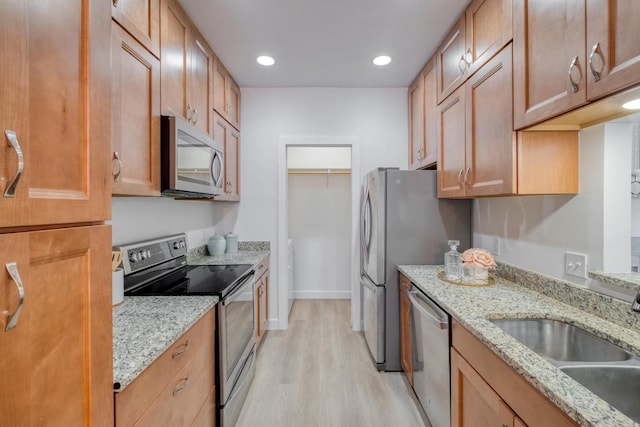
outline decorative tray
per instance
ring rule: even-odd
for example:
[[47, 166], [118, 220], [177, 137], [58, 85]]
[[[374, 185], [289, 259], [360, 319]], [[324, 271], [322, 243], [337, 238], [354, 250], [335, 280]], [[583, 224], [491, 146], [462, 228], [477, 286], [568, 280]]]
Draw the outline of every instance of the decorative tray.
[[476, 283], [468, 282], [460, 280], [451, 280], [445, 276], [444, 271], [440, 270], [438, 273], [438, 279], [439, 279], [445, 282], [457, 285], [475, 287], [482, 287], [491, 286], [495, 285], [495, 278], [491, 275], [489, 275], [487, 283]]

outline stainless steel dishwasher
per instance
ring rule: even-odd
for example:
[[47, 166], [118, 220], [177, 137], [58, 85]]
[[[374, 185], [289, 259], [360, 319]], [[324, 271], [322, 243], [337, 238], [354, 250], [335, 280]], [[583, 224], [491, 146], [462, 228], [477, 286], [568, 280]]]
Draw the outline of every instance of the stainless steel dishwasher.
[[450, 316], [416, 287], [413, 284], [408, 295], [412, 306], [412, 316], [414, 351], [413, 372], [414, 390], [430, 422], [433, 427], [450, 427]]

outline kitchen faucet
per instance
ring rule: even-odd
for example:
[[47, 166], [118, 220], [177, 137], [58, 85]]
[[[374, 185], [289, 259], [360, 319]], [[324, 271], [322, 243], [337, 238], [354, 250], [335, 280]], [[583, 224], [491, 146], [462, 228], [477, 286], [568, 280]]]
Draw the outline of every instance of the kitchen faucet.
[[640, 312], [640, 287], [632, 303], [632, 307], [631, 305], [632, 310]]

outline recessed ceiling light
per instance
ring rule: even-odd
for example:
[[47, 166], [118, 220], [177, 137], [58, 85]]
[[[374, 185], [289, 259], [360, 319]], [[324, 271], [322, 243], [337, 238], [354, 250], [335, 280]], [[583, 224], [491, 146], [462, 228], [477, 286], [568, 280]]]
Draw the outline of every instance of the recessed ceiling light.
[[256, 59], [256, 60], [260, 65], [267, 66], [271, 66], [275, 64], [275, 60], [273, 57], [264, 55], [262, 56], [258, 56]]
[[378, 56], [373, 59], [373, 63], [378, 66], [383, 66], [388, 65], [391, 61], [392, 60], [390, 56], [384, 55], [380, 55], [382, 56]]
[[640, 108], [640, 98], [625, 103], [621, 106], [624, 108], [630, 110], [639, 110]]

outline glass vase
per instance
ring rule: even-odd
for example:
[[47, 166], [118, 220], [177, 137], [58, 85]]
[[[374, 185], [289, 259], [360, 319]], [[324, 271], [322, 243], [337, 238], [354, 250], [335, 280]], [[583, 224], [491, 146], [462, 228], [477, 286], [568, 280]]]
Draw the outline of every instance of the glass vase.
[[469, 266], [465, 265], [464, 268], [464, 276], [463, 281], [470, 284], [474, 284], [481, 285], [488, 284], [489, 279], [488, 270], [489, 269], [478, 266], [473, 265]]

